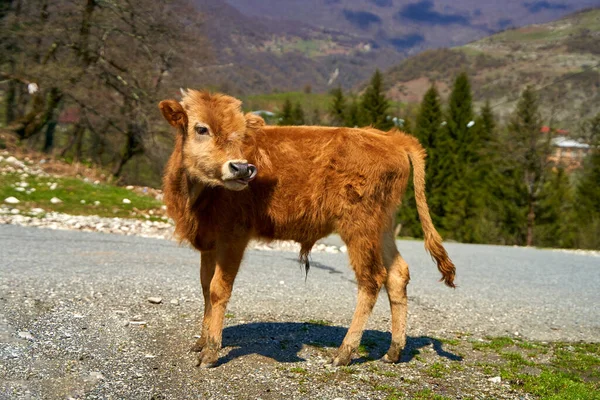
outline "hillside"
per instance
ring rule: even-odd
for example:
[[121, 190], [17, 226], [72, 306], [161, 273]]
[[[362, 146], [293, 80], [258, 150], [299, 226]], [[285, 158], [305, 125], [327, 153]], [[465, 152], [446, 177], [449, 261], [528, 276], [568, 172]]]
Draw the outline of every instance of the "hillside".
[[461, 0], [287, 0], [226, 0], [246, 15], [263, 18], [267, 17], [274, 21], [283, 19], [296, 21], [313, 27], [340, 31], [372, 41], [379, 47], [394, 47], [398, 52], [412, 54], [425, 49], [460, 45], [483, 37], [508, 27], [518, 27], [530, 24], [552, 21], [572, 12], [597, 5], [597, 0], [541, 1], [507, 0], [500, 2]]
[[449, 1], [443, 0], [411, 2], [406, 0], [291, 0], [281, 1], [265, 0], [192, 0], [196, 7], [204, 16], [203, 26], [212, 46], [212, 63], [201, 68], [203, 79], [201, 85], [239, 95], [301, 90], [309, 84], [315, 92], [325, 92], [338, 85], [348, 89], [369, 78], [375, 68], [386, 69], [407, 57], [427, 49], [461, 45], [486, 36], [505, 28], [549, 21], [594, 4], [596, 0], [571, 0], [568, 5], [543, 1], [526, 2], [511, 0], [498, 4], [486, 2], [473, 4], [472, 0]]
[[[327, 29], [316, 28], [298, 21], [283, 19], [272, 20], [267, 18], [247, 16], [221, 0], [193, 0], [197, 8], [204, 16], [203, 27], [213, 50], [208, 56], [215, 60], [213, 64], [200, 68], [206, 82], [215, 89], [238, 95], [300, 90], [309, 84], [316, 91], [326, 91], [333, 85], [341, 85], [348, 88], [367, 78], [376, 67], [386, 68], [403, 58], [400, 53], [390, 48], [375, 48], [367, 38]], [[205, 82], [200, 82], [198, 86], [208, 86]]]
[[429, 50], [406, 60], [385, 72], [385, 78], [390, 97], [397, 101], [415, 103], [421, 100], [431, 81], [435, 81], [443, 97], [447, 96], [455, 76], [463, 70], [469, 73], [476, 102], [480, 104], [489, 99], [497, 115], [506, 115], [512, 110], [521, 91], [529, 84], [539, 89], [538, 94], [545, 112], [544, 119], [549, 120], [551, 114], [562, 127], [574, 130], [582, 118], [586, 118], [600, 111], [600, 8], [574, 14], [554, 22], [509, 30], [463, 46], [449, 49]]

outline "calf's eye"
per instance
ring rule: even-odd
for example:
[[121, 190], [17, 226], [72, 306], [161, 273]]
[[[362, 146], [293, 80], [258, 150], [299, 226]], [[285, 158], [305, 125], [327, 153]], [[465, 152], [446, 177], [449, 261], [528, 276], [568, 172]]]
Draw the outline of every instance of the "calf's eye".
[[196, 126], [195, 129], [196, 133], [200, 135], [207, 135], [209, 133], [208, 128], [207, 128], [203, 126]]

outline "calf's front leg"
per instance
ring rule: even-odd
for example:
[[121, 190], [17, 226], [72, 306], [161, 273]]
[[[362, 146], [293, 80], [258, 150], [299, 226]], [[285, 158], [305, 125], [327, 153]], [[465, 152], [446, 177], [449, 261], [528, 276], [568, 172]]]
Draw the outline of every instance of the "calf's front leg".
[[199, 352], [203, 349], [206, 343], [209, 323], [211, 315], [210, 286], [212, 280], [215, 272], [216, 262], [216, 255], [214, 250], [210, 251], [201, 251], [200, 270], [200, 277], [204, 300], [204, 313], [202, 325], [201, 337], [196, 342], [192, 348], [192, 351]]
[[203, 328], [203, 335], [206, 339], [201, 352], [198, 358], [198, 364], [202, 367], [212, 367], [216, 366], [218, 358], [218, 350], [221, 348], [223, 324], [226, 307], [231, 295], [232, 287], [240, 265], [246, 245], [248, 241], [233, 241], [227, 244], [218, 245], [215, 254], [215, 270], [209, 288], [210, 314], [206, 326], [206, 335], [204, 335], [204, 325]]

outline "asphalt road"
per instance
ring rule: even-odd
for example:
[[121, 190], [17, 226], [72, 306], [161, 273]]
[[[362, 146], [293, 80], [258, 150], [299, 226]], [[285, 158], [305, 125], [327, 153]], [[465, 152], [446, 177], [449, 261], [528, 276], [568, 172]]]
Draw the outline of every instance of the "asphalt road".
[[[312, 266], [306, 282], [296, 254], [287, 252], [248, 251], [235, 285], [224, 332], [224, 352], [220, 367], [210, 372], [193, 369], [193, 356], [187, 352], [198, 332], [197, 319], [202, 311], [197, 252], [168, 241], [106, 234], [48, 230], [0, 225], [0, 398], [164, 398], [213, 397], [218, 398], [257, 397], [256, 393], [237, 384], [252, 375], [256, 386], [264, 379], [261, 363], [282, 364], [290, 362], [320, 363], [302, 356], [297, 348], [318, 336], [320, 342], [339, 344], [351, 319], [356, 297], [356, 285], [345, 254], [312, 253]], [[409, 290], [409, 344], [423, 337], [442, 337], [460, 332], [478, 337], [507, 335], [539, 340], [600, 341], [600, 261], [598, 257], [534, 249], [448, 243], [446, 247], [457, 268], [457, 289], [453, 290], [438, 282], [439, 274], [420, 241], [398, 241], [398, 247], [412, 269]], [[381, 353], [389, 342], [389, 308], [383, 291], [368, 325], [367, 337], [382, 343]], [[310, 325], [312, 337], [299, 337], [293, 332], [307, 330], [305, 322], [328, 321], [331, 326]], [[320, 396], [328, 399], [345, 392], [321, 391]], [[149, 304], [147, 297], [162, 297], [162, 304]], [[243, 392], [228, 391], [234, 386]]]

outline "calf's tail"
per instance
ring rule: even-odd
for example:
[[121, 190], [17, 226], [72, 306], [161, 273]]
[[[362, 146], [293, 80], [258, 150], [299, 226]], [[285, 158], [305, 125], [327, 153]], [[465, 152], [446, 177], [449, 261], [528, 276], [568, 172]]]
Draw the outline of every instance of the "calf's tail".
[[437, 264], [438, 269], [442, 275], [442, 279], [447, 286], [454, 288], [455, 267], [448, 255], [442, 244], [442, 239], [433, 225], [430, 215], [425, 193], [425, 164], [426, 152], [416, 138], [405, 136], [410, 140], [409, 145], [408, 154], [413, 167], [413, 179], [417, 209], [419, 217], [424, 234], [424, 239], [425, 247]]

